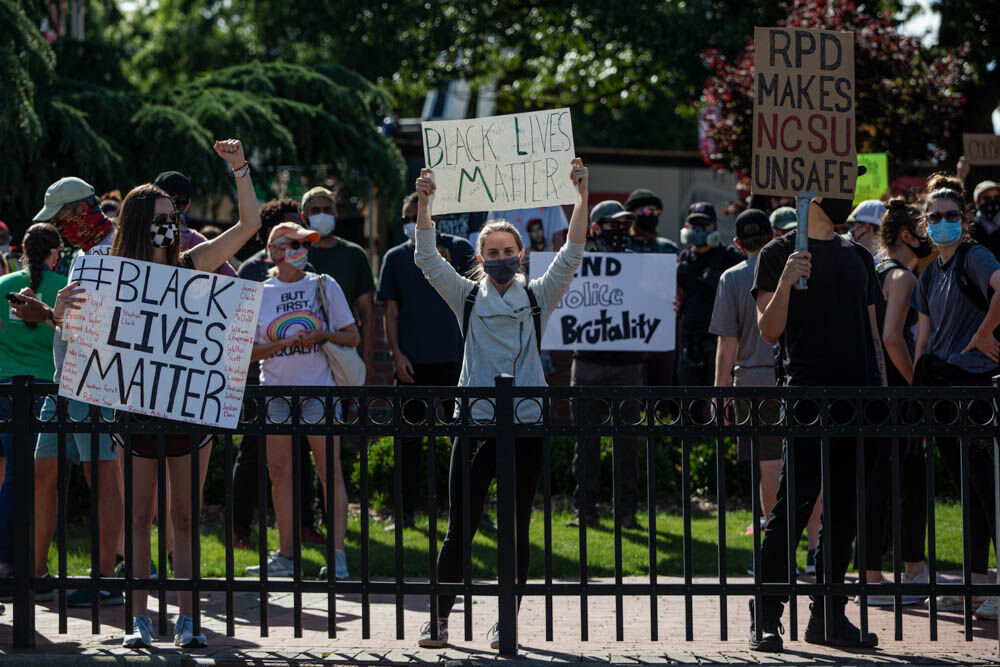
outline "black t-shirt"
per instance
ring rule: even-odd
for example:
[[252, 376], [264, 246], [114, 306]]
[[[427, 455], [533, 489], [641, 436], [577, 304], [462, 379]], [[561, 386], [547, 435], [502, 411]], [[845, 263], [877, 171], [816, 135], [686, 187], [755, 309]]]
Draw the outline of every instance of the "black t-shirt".
[[[786, 327], [780, 339], [789, 386], [865, 386], [881, 384], [873, 342], [868, 306], [878, 303], [880, 289], [872, 257], [864, 247], [836, 235], [832, 240], [809, 239], [812, 267], [807, 290], [791, 289]], [[775, 292], [787, 259], [795, 250], [796, 231], [768, 242], [759, 255], [752, 294], [756, 300], [759, 291]]]
[[683, 305], [679, 315], [681, 327], [681, 337], [688, 340], [708, 337], [718, 283], [723, 272], [747, 258], [733, 246], [719, 245], [701, 254], [689, 247], [678, 255], [677, 286], [684, 291]]
[[[880, 290], [879, 296], [876, 306], [877, 320], [880, 332], [884, 335], [885, 331], [885, 317], [888, 304], [884, 297], [882, 290], [885, 281], [891, 273], [897, 270], [908, 270], [899, 261], [890, 258], [882, 260], [876, 267], [876, 273], [879, 280]], [[903, 340], [912, 358], [915, 351], [915, 343], [913, 331], [913, 327], [917, 324], [918, 318], [916, 311], [911, 308], [908, 303], [903, 329]], [[890, 358], [883, 342], [883, 354], [886, 366], [887, 380], [889, 386], [908, 386], [909, 384]]]

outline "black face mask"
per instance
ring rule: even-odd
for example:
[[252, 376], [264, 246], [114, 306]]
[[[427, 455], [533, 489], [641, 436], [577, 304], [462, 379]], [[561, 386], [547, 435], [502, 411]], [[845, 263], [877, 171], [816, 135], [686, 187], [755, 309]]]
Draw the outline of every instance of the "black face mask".
[[629, 238], [628, 229], [625, 225], [617, 225], [610, 229], [602, 229], [598, 237], [607, 247], [610, 252], [624, 252]]
[[1000, 211], [1000, 199], [991, 199], [984, 203], [980, 208], [982, 215], [987, 219], [994, 219]]
[[907, 244], [918, 259], [922, 259], [928, 257], [933, 250], [933, 246], [930, 240], [926, 237], [918, 237], [919, 239], [918, 245], [915, 247], [911, 245]]
[[852, 200], [835, 198], [823, 197], [822, 201], [816, 203], [821, 208], [831, 221], [835, 225], [843, 224], [852, 211]]
[[660, 223], [660, 217], [655, 215], [641, 215], [635, 218], [635, 226], [644, 231], [645, 232], [655, 232], [657, 227]]

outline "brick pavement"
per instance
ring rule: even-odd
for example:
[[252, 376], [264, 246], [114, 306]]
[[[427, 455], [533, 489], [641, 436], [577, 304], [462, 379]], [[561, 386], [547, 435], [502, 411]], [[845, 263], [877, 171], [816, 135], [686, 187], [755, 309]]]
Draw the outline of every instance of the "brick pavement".
[[[996, 623], [974, 621], [974, 640], [965, 642], [961, 614], [939, 613], [939, 642], [930, 642], [927, 607], [905, 607], [902, 642], [893, 641], [892, 610], [870, 609], [870, 628], [879, 634], [880, 647], [872, 652], [848, 653], [805, 644], [800, 638], [808, 617], [807, 600], [799, 601], [799, 642], [785, 635], [786, 652], [780, 656], [750, 653], [746, 647], [748, 616], [746, 598], [730, 598], [728, 611], [729, 641], [720, 640], [719, 598], [695, 598], [693, 602], [693, 642], [685, 642], [684, 599], [661, 596], [658, 600], [659, 642], [650, 641], [649, 599], [626, 595], [624, 602], [624, 642], [615, 642], [615, 606], [613, 597], [590, 597], [588, 603], [590, 641], [580, 641], [580, 598], [555, 598], [553, 607], [554, 641], [545, 642], [545, 598], [525, 598], [520, 617], [521, 657], [548, 662], [680, 663], [729, 662], [773, 664], [867, 662], [908, 663], [999, 663]], [[261, 661], [311, 661], [389, 664], [454, 660], [497, 660], [497, 654], [489, 649], [486, 636], [496, 617], [495, 598], [474, 599], [472, 639], [465, 642], [462, 598], [458, 602], [452, 617], [451, 647], [441, 652], [415, 647], [420, 625], [429, 619], [427, 597], [407, 596], [404, 603], [405, 639], [397, 640], [394, 597], [371, 596], [371, 637], [363, 640], [360, 596], [338, 596], [337, 639], [327, 637], [326, 599], [323, 595], [303, 594], [303, 635], [295, 638], [292, 627], [292, 593], [270, 595], [270, 635], [263, 639], [258, 631], [259, 607], [255, 594], [235, 595], [236, 636], [226, 638], [224, 595], [202, 595], [203, 626], [209, 639], [208, 649], [189, 652], [198, 662]], [[123, 607], [103, 609], [101, 633], [92, 636], [88, 610], [70, 610], [67, 635], [59, 635], [55, 603], [39, 603], [36, 619], [37, 649], [26, 652], [10, 652], [10, 608], [0, 620], [0, 645], [8, 652], [3, 658], [66, 654], [115, 657], [131, 654], [120, 648]], [[162, 636], [153, 654], [160, 658], [176, 657], [182, 651]], [[859, 608], [852, 603], [848, 610], [857, 624]], [[170, 604], [171, 627], [177, 609]], [[749, 579], [730, 578], [733, 583]], [[660, 577], [666, 583], [677, 579]], [[626, 580], [641, 583], [640, 577]]]

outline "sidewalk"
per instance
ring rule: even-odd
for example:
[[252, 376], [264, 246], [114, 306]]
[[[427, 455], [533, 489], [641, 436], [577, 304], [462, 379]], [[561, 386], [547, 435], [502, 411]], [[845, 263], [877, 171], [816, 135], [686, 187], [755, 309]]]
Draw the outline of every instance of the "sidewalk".
[[[786, 652], [780, 655], [756, 654], [747, 651], [748, 614], [746, 597], [728, 599], [729, 641], [720, 641], [719, 598], [693, 599], [693, 642], [685, 642], [684, 598], [658, 598], [659, 642], [650, 642], [649, 598], [626, 595], [624, 602], [624, 642], [615, 642], [615, 597], [590, 597], [588, 603], [590, 641], [580, 641], [580, 598], [553, 598], [554, 642], [545, 642], [545, 598], [525, 598], [520, 615], [521, 658], [557, 663], [598, 662], [623, 664], [733, 662], [752, 664], [858, 663], [937, 664], [1000, 663], [996, 623], [973, 620], [974, 640], [966, 642], [962, 614], [942, 611], [938, 616], [938, 642], [930, 642], [927, 606], [904, 607], [902, 643], [894, 641], [892, 609], [869, 608], [869, 628], [880, 636], [879, 649], [853, 654], [807, 644], [801, 639], [808, 616], [807, 598], [799, 599], [799, 642], [785, 635]], [[256, 595], [235, 595], [236, 637], [225, 637], [225, 595], [202, 595], [202, 625], [210, 643], [207, 649], [188, 652], [199, 664], [289, 661], [389, 664], [459, 660], [494, 661], [500, 658], [489, 649], [487, 635], [497, 616], [494, 598], [474, 599], [472, 641], [465, 642], [462, 598], [458, 600], [451, 621], [451, 647], [441, 651], [417, 648], [416, 639], [421, 625], [430, 618], [427, 598], [407, 595], [404, 605], [405, 640], [397, 640], [394, 596], [370, 596], [371, 638], [363, 641], [360, 596], [340, 596], [337, 601], [337, 639], [328, 638], [325, 595], [303, 594], [303, 637], [293, 637], [293, 595], [271, 594], [269, 610], [270, 636], [261, 639], [258, 627], [259, 607]], [[37, 648], [31, 651], [11, 652], [10, 607], [0, 619], [0, 645], [4, 661], [14, 657], [45, 663], [58, 653], [119, 658], [137, 654], [120, 648], [124, 607], [103, 608], [101, 634], [92, 636], [88, 609], [69, 609], [68, 634], [59, 635], [55, 601], [37, 605]], [[160, 637], [153, 654], [160, 658], [178, 658], [184, 651], [173, 646], [171, 637]], [[857, 624], [859, 606], [851, 603], [847, 610]], [[177, 607], [169, 605], [171, 630]], [[627, 582], [643, 582], [642, 578], [627, 578]], [[788, 629], [787, 610], [783, 621]], [[678, 581], [661, 576], [661, 581]]]

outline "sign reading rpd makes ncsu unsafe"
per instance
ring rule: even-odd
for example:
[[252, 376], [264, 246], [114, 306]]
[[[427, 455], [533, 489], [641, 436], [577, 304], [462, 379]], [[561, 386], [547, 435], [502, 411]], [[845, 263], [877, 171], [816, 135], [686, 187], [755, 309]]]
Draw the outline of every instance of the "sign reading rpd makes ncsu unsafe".
[[853, 200], [856, 175], [854, 43], [854, 33], [795, 28], [756, 27], [754, 32], [755, 68], [753, 83], [752, 191], [756, 194], [796, 196], [799, 191], [813, 191], [822, 195]]
[[59, 395], [96, 405], [196, 424], [236, 428], [239, 419], [263, 288], [259, 283], [187, 269], [111, 256], [88, 256], [76, 258], [69, 276], [87, 290], [87, 300], [81, 310], [67, 311], [62, 334], [69, 344], [60, 379]]
[[427, 167], [433, 170], [437, 188], [432, 205], [433, 214], [530, 208], [574, 203], [578, 195], [570, 179], [571, 161], [575, 156], [570, 111], [564, 108], [551, 110], [455, 121], [430, 121], [422, 123], [424, 159]]
[[[588, 253], [584, 256], [572, 283], [549, 319], [542, 337], [542, 348], [549, 350], [667, 351], [675, 349], [675, 317], [672, 305], [676, 290], [676, 254]], [[542, 276], [557, 254], [550, 252], [532, 252], [530, 259], [530, 275], [532, 279]]]

